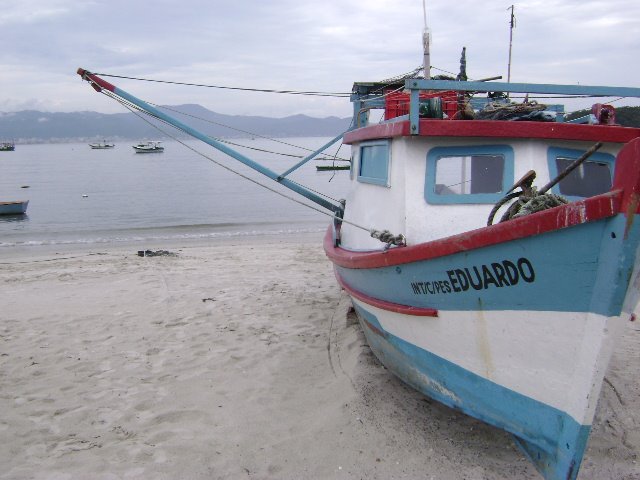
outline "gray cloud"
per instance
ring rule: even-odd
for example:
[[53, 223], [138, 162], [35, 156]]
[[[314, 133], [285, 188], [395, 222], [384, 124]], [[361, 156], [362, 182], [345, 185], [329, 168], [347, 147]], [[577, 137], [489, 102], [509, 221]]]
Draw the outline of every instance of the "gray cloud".
[[[138, 0], [24, 0], [0, 2], [0, 111], [15, 111], [27, 108], [55, 111], [95, 110], [105, 112], [123, 111], [119, 105], [96, 94], [74, 74], [77, 67], [118, 75], [231, 86], [322, 91], [349, 91], [354, 80], [381, 80], [413, 69], [421, 63], [422, 2], [418, 0], [375, 1], [335, 0], [304, 2], [289, 0], [258, 1], [162, 0], [151, 3]], [[635, 87], [639, 69], [633, 60], [640, 50], [640, 4], [634, 0], [585, 1], [567, 0], [530, 0], [515, 4], [517, 24], [514, 34], [512, 80], [548, 83], [610, 84]], [[467, 46], [469, 76], [476, 78], [507, 74], [509, 2], [460, 0], [456, 2], [427, 0], [428, 20], [433, 35], [432, 64], [443, 71], [457, 71], [461, 48]], [[316, 116], [350, 115], [350, 103], [343, 99], [238, 93], [209, 89], [180, 88], [116, 79], [116, 85], [152, 102], [168, 104], [199, 103], [222, 113], [284, 116], [300, 112]]]

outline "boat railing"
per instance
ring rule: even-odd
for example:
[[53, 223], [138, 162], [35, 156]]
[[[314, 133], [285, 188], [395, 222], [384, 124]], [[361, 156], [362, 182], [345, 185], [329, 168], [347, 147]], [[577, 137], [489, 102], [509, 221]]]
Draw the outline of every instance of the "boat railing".
[[[406, 112], [400, 112], [409, 116], [411, 135], [420, 134], [420, 106], [430, 97], [441, 97], [443, 102], [452, 102], [451, 93], [458, 95], [468, 93], [485, 93], [489, 94], [499, 92], [506, 95], [513, 93], [543, 95], [550, 95], [602, 97], [625, 97], [640, 98], [640, 88], [599, 86], [544, 84], [472, 81], [406, 79], [403, 84], [385, 85], [381, 83], [355, 83], [351, 98], [354, 108], [355, 125], [359, 127], [367, 124], [370, 110], [388, 108], [390, 96], [403, 92], [408, 101]], [[564, 122], [564, 105], [546, 105], [546, 110], [556, 113], [556, 121]], [[487, 98], [472, 98], [470, 103], [473, 109], [479, 109], [497, 99]], [[589, 118], [578, 119], [577, 123], [589, 123]], [[508, 97], [501, 100], [508, 102]]]

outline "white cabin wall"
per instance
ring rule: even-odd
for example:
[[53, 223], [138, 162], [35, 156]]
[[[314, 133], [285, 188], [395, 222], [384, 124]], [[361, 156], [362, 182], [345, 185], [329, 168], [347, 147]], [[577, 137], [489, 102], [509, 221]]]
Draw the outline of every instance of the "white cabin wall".
[[[516, 182], [530, 170], [534, 170], [537, 174], [533, 185], [540, 188], [550, 181], [547, 157], [549, 146], [581, 150], [586, 150], [592, 146], [589, 142], [563, 141], [553, 141], [534, 139], [512, 139], [506, 142], [495, 139], [451, 139], [422, 137], [408, 143], [407, 154], [406, 185], [407, 225], [405, 234], [409, 245], [430, 241], [484, 227], [494, 204], [465, 204], [435, 205], [427, 203], [424, 197], [427, 151], [432, 148], [443, 146], [496, 145], [510, 144], [514, 151], [514, 174], [512, 183]], [[610, 144], [599, 150], [604, 153], [609, 153], [615, 156], [620, 149], [620, 145]], [[506, 207], [502, 207], [493, 219], [497, 224]]]
[[[476, 139], [452, 139], [421, 137], [412, 142], [407, 157], [411, 159], [412, 166], [406, 170], [407, 200], [407, 228], [406, 233], [408, 244], [416, 244], [441, 238], [486, 226], [487, 218], [494, 204], [464, 204], [436, 205], [427, 203], [424, 193], [427, 158], [428, 151], [433, 147], [484, 145], [504, 145], [504, 142]], [[532, 145], [529, 140], [519, 141], [509, 141], [514, 150], [514, 182], [522, 176], [531, 169], [547, 172], [546, 147]]]
[[[427, 203], [424, 195], [427, 155], [430, 148], [446, 146], [495, 145], [511, 145], [514, 152], [514, 174], [510, 184], [518, 180], [530, 170], [534, 170], [537, 174], [534, 185], [540, 188], [550, 181], [547, 157], [549, 146], [581, 150], [586, 150], [592, 146], [590, 142], [562, 141], [553, 141], [537, 139], [486, 139], [423, 137], [399, 137], [391, 142], [389, 187], [361, 183], [357, 179], [359, 144], [353, 144], [354, 160], [354, 170], [351, 189], [347, 199], [345, 219], [370, 228], [390, 230], [394, 234], [404, 234], [411, 245], [446, 237], [486, 226], [487, 218], [494, 204], [467, 204], [435, 205]], [[371, 238], [368, 233], [344, 223], [342, 229], [342, 245], [346, 248], [356, 250], [379, 249], [384, 246], [380, 241]], [[607, 144], [600, 152], [616, 155], [620, 148], [618, 144]], [[504, 206], [495, 216], [494, 223], [498, 222], [505, 209]]]
[[[405, 188], [404, 163], [406, 159], [403, 151], [402, 142], [391, 142], [390, 149], [389, 172], [389, 186], [375, 185], [358, 181], [359, 149], [359, 144], [352, 145], [352, 152], [354, 160], [351, 187], [346, 199], [345, 220], [351, 221], [368, 229], [383, 230], [388, 230], [395, 235], [405, 232]], [[382, 249], [385, 245], [377, 239], [372, 238], [368, 232], [343, 222], [341, 232], [342, 246], [349, 249], [359, 250]]]

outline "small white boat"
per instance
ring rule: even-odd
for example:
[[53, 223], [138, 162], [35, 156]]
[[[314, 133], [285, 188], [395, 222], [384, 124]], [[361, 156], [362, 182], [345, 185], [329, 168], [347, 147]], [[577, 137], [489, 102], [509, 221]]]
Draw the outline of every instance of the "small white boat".
[[161, 153], [164, 151], [164, 147], [160, 146], [161, 142], [157, 141], [151, 141], [147, 142], [141, 143], [132, 147], [136, 153]]
[[4, 142], [0, 142], [0, 151], [14, 151], [15, 149], [15, 145], [13, 141], [2, 141]]
[[0, 215], [22, 215], [26, 213], [27, 208], [29, 201], [25, 200], [26, 201], [0, 201]]
[[90, 148], [93, 149], [110, 149], [115, 147], [115, 144], [110, 143], [106, 143], [106, 141], [101, 142], [103, 143], [95, 143], [89, 144]]

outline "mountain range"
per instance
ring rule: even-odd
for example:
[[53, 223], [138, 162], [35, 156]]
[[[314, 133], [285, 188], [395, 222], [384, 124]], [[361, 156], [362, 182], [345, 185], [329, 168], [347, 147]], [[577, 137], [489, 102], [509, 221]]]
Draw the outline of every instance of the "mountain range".
[[[55, 113], [27, 110], [13, 113], [0, 113], [0, 140], [12, 140], [18, 143], [50, 143], [72, 141], [108, 140], [112, 141], [124, 139], [162, 139], [169, 135], [183, 138], [187, 135], [163, 124], [146, 115], [130, 113], [105, 114], [94, 112]], [[188, 104], [184, 105], [159, 107], [162, 111], [206, 134], [215, 137], [240, 137], [263, 136], [274, 137], [335, 136], [346, 130], [351, 122], [351, 118], [328, 117], [324, 118], [316, 118], [303, 115], [297, 115], [281, 118], [229, 115], [217, 113], [198, 105]], [[150, 124], [160, 126], [161, 131]]]
[[[166, 139], [169, 135], [185, 139], [187, 135], [142, 114], [126, 113], [105, 114], [94, 112], [51, 113], [31, 110], [10, 113], [0, 113], [0, 141], [13, 141], [17, 143], [42, 143], [98, 141], [104, 140], [113, 141], [123, 140]], [[282, 118], [255, 116], [225, 115], [211, 111], [199, 105], [187, 104], [185, 105], [159, 107], [163, 111], [209, 136], [231, 138], [259, 136], [274, 137], [333, 137], [348, 129], [352, 117], [345, 118], [333, 117], [318, 118], [301, 115], [295, 115]], [[621, 107], [616, 109], [616, 121], [623, 126], [640, 126], [640, 107]], [[575, 113], [571, 118], [586, 115], [590, 112], [586, 110]], [[157, 125], [161, 130], [151, 125]]]

